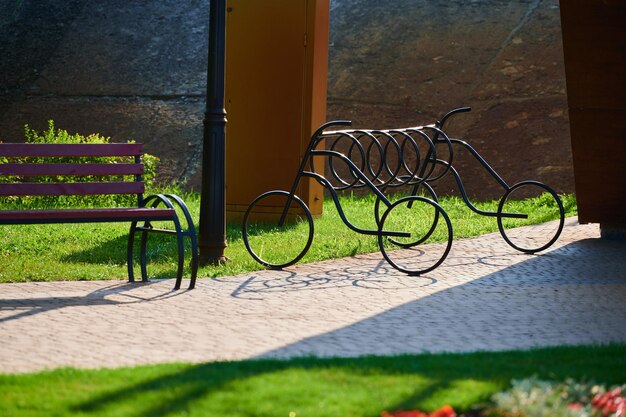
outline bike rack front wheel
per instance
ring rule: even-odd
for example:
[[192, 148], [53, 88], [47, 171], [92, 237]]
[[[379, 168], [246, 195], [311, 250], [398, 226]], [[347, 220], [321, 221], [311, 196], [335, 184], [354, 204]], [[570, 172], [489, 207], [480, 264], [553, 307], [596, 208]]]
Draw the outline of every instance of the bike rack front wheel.
[[[314, 228], [312, 216], [307, 206], [300, 198], [285, 191], [275, 190], [260, 195], [252, 202], [245, 213], [242, 228], [242, 235], [244, 243], [249, 253], [256, 261], [269, 268], [280, 269], [295, 264], [306, 254], [313, 240]], [[284, 237], [287, 230], [292, 230], [294, 237], [286, 242]]]
[[[387, 238], [394, 244], [404, 248], [408, 248], [423, 243], [430, 237], [437, 227], [439, 216], [438, 212], [436, 212], [433, 218], [431, 227], [427, 232], [416, 238], [411, 240], [403, 239], [394, 239], [392, 236]], [[438, 203], [438, 199], [436, 194], [432, 187], [427, 182], [422, 182], [414, 187], [412, 196], [417, 197], [423, 197], [432, 200], [436, 203]], [[380, 211], [381, 207], [381, 198], [377, 197], [374, 208], [376, 224], [379, 226], [381, 223]], [[414, 202], [410, 201], [405, 204], [408, 204], [408, 208], [410, 208]]]
[[[426, 273], [435, 269], [445, 260], [451, 248], [453, 237], [453, 230], [451, 222], [445, 210], [437, 203], [430, 199], [417, 196], [409, 196], [394, 202], [384, 213], [381, 219], [378, 231], [378, 243], [382, 254], [389, 264], [398, 270], [411, 275], [418, 275]], [[408, 247], [407, 244], [417, 241], [425, 243]], [[434, 218], [439, 219], [433, 223]]]
[[[534, 253], [545, 250], [553, 244], [561, 234], [564, 224], [564, 210], [561, 200], [553, 189], [541, 182], [528, 180], [518, 183], [511, 187], [503, 196], [498, 206], [497, 219], [499, 231], [505, 241], [516, 250], [527, 253]], [[525, 204], [513, 207], [511, 201], [525, 200]], [[559, 222], [549, 222], [557, 218]]]

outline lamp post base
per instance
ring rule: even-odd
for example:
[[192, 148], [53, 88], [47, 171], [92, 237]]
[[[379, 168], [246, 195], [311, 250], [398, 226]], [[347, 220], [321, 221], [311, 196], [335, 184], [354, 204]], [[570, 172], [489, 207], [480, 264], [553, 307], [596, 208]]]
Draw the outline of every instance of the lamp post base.
[[199, 266], [218, 266], [223, 265], [231, 261], [231, 259], [224, 255], [220, 255], [216, 253], [217, 254], [208, 254], [199, 256]]
[[225, 248], [228, 246], [224, 235], [208, 236], [201, 234], [198, 239], [199, 257], [199, 266], [215, 266], [222, 265], [231, 260], [224, 254]]

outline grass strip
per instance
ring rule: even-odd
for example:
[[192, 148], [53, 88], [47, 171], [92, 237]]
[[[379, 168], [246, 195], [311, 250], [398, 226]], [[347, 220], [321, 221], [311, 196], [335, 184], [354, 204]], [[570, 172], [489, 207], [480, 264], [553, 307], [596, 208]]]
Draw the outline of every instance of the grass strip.
[[248, 417], [305, 416], [377, 417], [382, 410], [416, 409], [432, 410], [448, 403], [458, 411], [467, 411], [484, 403], [491, 395], [508, 387], [511, 380], [536, 376], [544, 380], [562, 381], [568, 378], [605, 384], [618, 384], [626, 381], [626, 345], [555, 347], [524, 351], [470, 353], [466, 354], [430, 354], [342, 359], [303, 358], [287, 360], [261, 360], [196, 364], [170, 364], [129, 368], [94, 370], [61, 369], [30, 374], [0, 375], [0, 414], [4, 416], [123, 416], [127, 417], [170, 416], [211, 416]]
[[[0, 282], [121, 279], [126, 279], [126, 244], [129, 225], [124, 223], [112, 223], [92, 224], [81, 224], [1, 226], [0, 241]], [[307, 254], [300, 262], [304, 263], [374, 252], [379, 250], [375, 237], [358, 234], [347, 228], [341, 220], [331, 200], [327, 200], [324, 207], [324, 215], [315, 220], [315, 232], [312, 245]], [[454, 228], [454, 239], [470, 237], [497, 231], [497, 223], [494, 217], [479, 216], [471, 211], [459, 197], [443, 197], [440, 202], [450, 217]], [[232, 260], [224, 265], [202, 267], [199, 272], [200, 277], [228, 276], [259, 270], [263, 267], [252, 259], [243, 245], [240, 225], [228, 225], [226, 255]], [[173, 278], [177, 267], [175, 241], [165, 236], [150, 237], [149, 248], [149, 273], [151, 277]], [[360, 197], [348, 195], [341, 197], [341, 205], [350, 221], [359, 227], [376, 229], [373, 211], [375, 198], [371, 196]], [[298, 229], [267, 238], [267, 246], [279, 253], [287, 250], [297, 238]], [[199, 193], [183, 195], [194, 219], [199, 219], [200, 202]], [[574, 195], [563, 195], [562, 199], [568, 216], [577, 214]], [[496, 211], [497, 201], [474, 203], [482, 210]], [[519, 201], [516, 209], [524, 210], [532, 201]], [[0, 209], [20, 209], [3, 200]], [[541, 216], [540, 221], [550, 220]]]

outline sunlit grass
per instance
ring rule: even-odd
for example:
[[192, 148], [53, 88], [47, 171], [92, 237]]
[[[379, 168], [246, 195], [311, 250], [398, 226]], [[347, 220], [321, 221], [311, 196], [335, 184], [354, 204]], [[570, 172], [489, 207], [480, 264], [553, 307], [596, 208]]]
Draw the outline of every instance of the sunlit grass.
[[330, 417], [378, 417], [383, 410], [418, 409], [431, 411], [448, 403], [461, 413], [482, 405], [492, 394], [508, 387], [511, 380], [536, 376], [543, 379], [561, 381], [570, 378], [607, 384], [623, 383], [626, 379], [626, 345], [599, 347], [563, 347], [511, 352], [492, 352], [461, 354], [433, 354], [341, 359], [302, 358], [283, 361], [269, 360], [198, 364], [170, 364], [117, 369], [91, 370], [64, 369], [24, 375], [0, 375], [0, 414], [8, 417], [61, 416], [111, 416], [138, 417], [157, 416], [250, 417], [301, 416]]
[[[91, 224], [81, 224], [0, 226], [0, 263], [0, 282], [70, 280], [126, 279], [126, 247], [129, 223], [111, 223]], [[324, 215], [315, 220], [315, 231], [312, 244], [308, 252], [300, 262], [310, 262], [379, 251], [376, 237], [355, 233], [344, 225], [332, 201], [328, 199], [324, 206]], [[496, 218], [476, 215], [459, 198], [445, 197], [439, 201], [450, 217], [454, 230], [454, 240], [497, 231]], [[224, 265], [201, 267], [199, 277], [228, 276], [264, 268], [250, 256], [244, 246], [239, 225], [227, 225], [227, 254], [231, 261]], [[149, 242], [149, 273], [151, 277], [174, 277], [176, 269], [176, 250], [173, 240], [166, 236], [153, 236]], [[370, 196], [360, 197], [348, 195], [339, 199], [349, 221], [360, 228], [376, 230], [376, 223], [374, 212], [375, 198]], [[285, 254], [298, 242], [305, 238], [306, 228], [299, 227], [280, 233], [268, 233], [266, 245], [267, 250]], [[200, 202], [198, 193], [183, 195], [195, 222], [199, 219]], [[576, 211], [575, 198], [571, 195], [562, 196], [567, 215], [574, 215]], [[497, 201], [475, 203], [481, 210], [497, 211]], [[404, 220], [409, 223], [429, 218], [412, 213]], [[523, 205], [536, 204], [532, 202], [521, 202], [522, 206], [513, 209], [525, 210]], [[9, 208], [4, 201], [0, 209]], [[542, 217], [541, 221], [549, 220]]]

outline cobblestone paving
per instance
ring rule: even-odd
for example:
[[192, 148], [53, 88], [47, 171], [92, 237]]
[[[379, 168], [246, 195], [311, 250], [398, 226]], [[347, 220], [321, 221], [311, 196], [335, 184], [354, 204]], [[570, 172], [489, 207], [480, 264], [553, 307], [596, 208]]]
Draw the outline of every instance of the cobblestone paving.
[[0, 284], [0, 373], [26, 372], [65, 366], [92, 368], [179, 361], [196, 362], [307, 355], [336, 356], [452, 351], [501, 350], [565, 344], [626, 342], [626, 243], [600, 240], [597, 225], [579, 225], [575, 218], [567, 220], [563, 234], [553, 248], [539, 255], [517, 254], [496, 234], [454, 242], [450, 256], [439, 268], [423, 277], [409, 277], [387, 266], [380, 253], [292, 267], [282, 271], [263, 271], [232, 277], [200, 280], [195, 291], [172, 291], [172, 279], [137, 284], [115, 281]]

